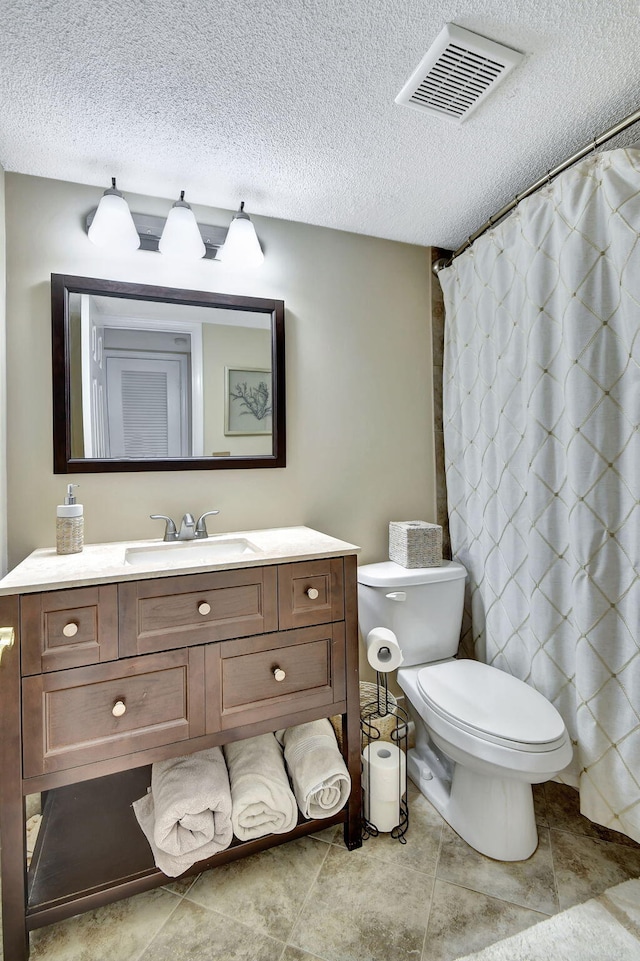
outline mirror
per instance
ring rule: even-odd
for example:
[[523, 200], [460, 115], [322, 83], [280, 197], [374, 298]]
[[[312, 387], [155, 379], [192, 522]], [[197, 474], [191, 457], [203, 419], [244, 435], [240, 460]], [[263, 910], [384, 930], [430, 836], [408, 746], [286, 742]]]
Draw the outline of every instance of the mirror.
[[285, 436], [284, 305], [282, 301], [124, 283], [54, 274], [51, 279], [52, 303], [53, 413], [54, 473], [84, 472], [284, 467], [286, 462]]

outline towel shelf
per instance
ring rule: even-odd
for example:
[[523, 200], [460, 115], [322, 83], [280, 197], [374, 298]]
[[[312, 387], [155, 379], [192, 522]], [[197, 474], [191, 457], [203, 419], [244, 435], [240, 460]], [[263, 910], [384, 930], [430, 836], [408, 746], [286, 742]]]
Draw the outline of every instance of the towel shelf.
[[[29, 872], [30, 885], [26, 923], [29, 930], [56, 922], [74, 914], [101, 906], [107, 901], [115, 901], [174, 881], [155, 868], [150, 849], [132, 811], [131, 803], [144, 794], [151, 782], [151, 767], [146, 766], [119, 774], [53, 790], [47, 794], [43, 822]], [[247, 843], [234, 838], [231, 846], [208, 860], [195, 863], [184, 877], [251, 855], [265, 849], [345, 821], [348, 812], [344, 810], [332, 817], [321, 821], [307, 821], [300, 815], [296, 827], [287, 834], [266, 836]], [[77, 891], [82, 891], [82, 908], [78, 907]], [[74, 852], [79, 849], [85, 853], [79, 860]], [[119, 844], [113, 844], [113, 838], [119, 838]]]
[[[28, 931], [166, 883], [131, 809], [131, 803], [147, 791], [152, 763], [324, 717], [342, 715], [342, 750], [353, 784], [350, 798], [342, 812], [321, 821], [300, 820], [292, 832], [234, 844], [209, 860], [193, 865], [191, 875], [335, 824], [344, 824], [345, 844], [350, 850], [361, 845], [361, 813], [357, 615], [354, 553], [302, 561], [183, 575], [146, 578], [42, 592], [0, 596], [0, 621], [13, 627], [17, 644], [5, 651], [0, 672], [1, 757], [0, 816], [5, 957], [25, 961], [29, 953]], [[25, 867], [25, 796], [44, 791], [43, 820], [28, 874]]]

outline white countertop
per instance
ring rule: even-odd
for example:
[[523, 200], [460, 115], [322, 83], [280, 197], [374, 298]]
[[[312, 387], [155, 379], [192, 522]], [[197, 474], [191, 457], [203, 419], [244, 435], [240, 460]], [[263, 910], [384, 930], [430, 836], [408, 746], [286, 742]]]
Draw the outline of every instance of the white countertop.
[[[36, 550], [0, 580], [0, 595], [4, 595], [70, 588], [88, 585], [250, 567], [359, 553], [359, 547], [306, 527], [289, 527], [211, 535], [207, 540], [166, 544], [161, 540], [133, 541], [85, 545], [81, 553], [60, 556], [54, 548]], [[189, 545], [202, 546], [234, 539], [245, 539], [253, 548], [252, 553], [226, 556], [222, 552], [214, 563], [190, 555]], [[160, 549], [167, 559], [145, 559], [142, 549]], [[136, 564], [130, 563], [124, 559], [128, 549], [136, 553]]]

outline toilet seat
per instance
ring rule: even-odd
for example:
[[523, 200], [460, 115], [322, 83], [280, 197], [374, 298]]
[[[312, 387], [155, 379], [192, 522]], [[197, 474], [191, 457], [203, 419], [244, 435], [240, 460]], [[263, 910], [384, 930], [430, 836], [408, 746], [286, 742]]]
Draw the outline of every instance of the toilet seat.
[[565, 743], [567, 734], [562, 717], [546, 698], [524, 682], [494, 667], [476, 661], [460, 659], [432, 664], [422, 667], [417, 674], [417, 687], [425, 703], [434, 714], [453, 727], [479, 738], [511, 749], [535, 753], [553, 751]]

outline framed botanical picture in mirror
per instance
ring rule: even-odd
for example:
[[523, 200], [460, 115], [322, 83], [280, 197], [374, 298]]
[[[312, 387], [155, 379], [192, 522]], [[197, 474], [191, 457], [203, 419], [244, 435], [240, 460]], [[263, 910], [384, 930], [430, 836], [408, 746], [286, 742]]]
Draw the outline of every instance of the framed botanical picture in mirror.
[[272, 434], [272, 372], [269, 368], [225, 367], [225, 435], [245, 435]]

